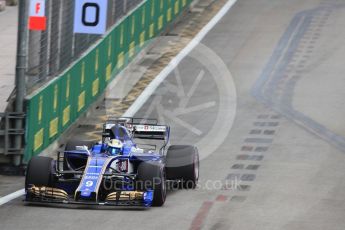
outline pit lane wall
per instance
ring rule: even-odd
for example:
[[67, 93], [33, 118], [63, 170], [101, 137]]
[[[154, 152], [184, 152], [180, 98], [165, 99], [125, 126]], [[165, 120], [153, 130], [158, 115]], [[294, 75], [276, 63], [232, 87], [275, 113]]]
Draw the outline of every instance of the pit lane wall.
[[26, 129], [26, 146], [24, 158], [25, 163], [33, 156], [37, 155], [57, 139], [80, 115], [84, 113], [93, 102], [102, 94], [106, 87], [117, 75], [146, 45], [146, 41], [159, 35], [170, 24], [190, 5], [193, 0], [146, 0], [110, 30], [94, 47], [87, 51], [85, 55], [72, 65], [62, 74], [26, 98], [26, 110], [27, 114]]

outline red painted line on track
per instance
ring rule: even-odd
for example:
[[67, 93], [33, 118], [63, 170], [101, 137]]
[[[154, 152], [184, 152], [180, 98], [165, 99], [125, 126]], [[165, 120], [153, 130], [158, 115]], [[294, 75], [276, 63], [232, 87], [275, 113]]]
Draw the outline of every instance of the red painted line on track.
[[214, 203], [210, 201], [205, 201], [199, 210], [197, 214], [193, 220], [192, 224], [191, 225], [190, 230], [200, 230], [208, 214]]
[[221, 202], [223, 202], [227, 201], [228, 197], [228, 196], [223, 195], [219, 195], [216, 199], [216, 201]]

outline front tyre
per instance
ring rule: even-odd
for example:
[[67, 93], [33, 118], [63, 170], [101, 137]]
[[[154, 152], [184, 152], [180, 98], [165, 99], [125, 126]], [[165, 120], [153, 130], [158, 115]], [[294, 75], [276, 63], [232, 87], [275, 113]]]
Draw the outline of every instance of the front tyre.
[[167, 191], [166, 183], [166, 179], [164, 165], [159, 163], [153, 162], [143, 162], [138, 166], [137, 188], [142, 191], [153, 190], [154, 194], [152, 206], [160, 207], [161, 206], [165, 203]]
[[52, 158], [39, 156], [34, 156], [29, 162], [27, 168], [26, 176], [25, 181], [25, 189], [27, 190], [31, 185], [40, 186], [50, 187], [54, 187], [54, 161]]

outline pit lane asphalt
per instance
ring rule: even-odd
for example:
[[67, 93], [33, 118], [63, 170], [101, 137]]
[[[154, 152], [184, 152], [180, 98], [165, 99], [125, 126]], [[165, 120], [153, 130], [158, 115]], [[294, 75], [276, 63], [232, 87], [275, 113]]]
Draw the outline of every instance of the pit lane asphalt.
[[[24, 206], [20, 198], [0, 207], [0, 229], [7, 229], [123, 229], [197, 229], [201, 226], [206, 229], [344, 229], [345, 193], [344, 171], [345, 156], [341, 146], [344, 130], [344, 107], [337, 103], [345, 96], [341, 86], [343, 82], [344, 39], [343, 12], [340, 1], [294, 0], [285, 1], [253, 0], [240, 0], [202, 42], [219, 55], [232, 73], [237, 91], [237, 102], [235, 122], [225, 141], [201, 162], [201, 188], [195, 191], [177, 191], [169, 193], [164, 207], [145, 210], [107, 210], [71, 209], [48, 207]], [[172, 126], [172, 144], [196, 143], [211, 129], [219, 108], [219, 101], [222, 95], [208, 68], [202, 68], [194, 58], [187, 58], [178, 66], [179, 74], [175, 71], [140, 110], [138, 116], [146, 114], [154, 100], [160, 100], [158, 110], [163, 114], [162, 118]], [[187, 108], [214, 101], [201, 109], [178, 117], [192, 126], [186, 129], [184, 123], [171, 116], [176, 108], [181, 108], [180, 99], [174, 90], [179, 89], [176, 75], [180, 75], [183, 87], [187, 93], [194, 84], [202, 69], [205, 73], [189, 102]], [[209, 181], [235, 182], [224, 188], [207, 186]], [[156, 109], [151, 115], [159, 115]], [[209, 144], [215, 142], [210, 137]]]

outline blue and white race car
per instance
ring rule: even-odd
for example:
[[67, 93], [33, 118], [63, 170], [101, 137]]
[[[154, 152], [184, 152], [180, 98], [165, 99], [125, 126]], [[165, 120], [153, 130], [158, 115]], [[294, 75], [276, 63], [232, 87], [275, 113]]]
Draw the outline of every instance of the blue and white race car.
[[[71, 141], [66, 144], [65, 151], [57, 154], [57, 159], [39, 156], [33, 157], [28, 164], [25, 183], [26, 195], [25, 201], [32, 203], [84, 204], [91, 205], [124, 206], [162, 206], [165, 202], [167, 191], [167, 183], [172, 182], [184, 188], [191, 189], [195, 188], [198, 182], [199, 174], [199, 155], [196, 147], [185, 145], [169, 145], [170, 126], [158, 125], [158, 121], [151, 119], [117, 118], [110, 119], [104, 124], [102, 140], [97, 143], [86, 141]], [[136, 142], [138, 140], [146, 141], [144, 145]], [[160, 146], [155, 142], [161, 142]]]

